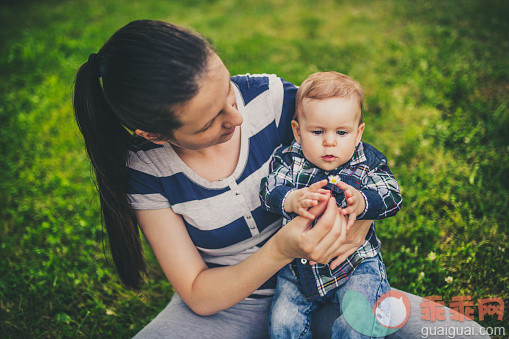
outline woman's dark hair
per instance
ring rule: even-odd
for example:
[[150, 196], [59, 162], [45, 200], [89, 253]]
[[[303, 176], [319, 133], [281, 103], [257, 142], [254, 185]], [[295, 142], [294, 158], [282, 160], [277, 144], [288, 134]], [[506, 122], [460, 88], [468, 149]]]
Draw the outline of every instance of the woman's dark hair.
[[86, 148], [95, 172], [103, 220], [108, 236], [113, 259], [121, 280], [128, 286], [138, 288], [146, 271], [137, 221], [127, 195], [127, 167], [129, 151], [135, 138], [132, 132], [137, 129], [156, 134], [162, 140], [171, 138], [173, 131], [181, 126], [175, 108], [191, 99], [199, 91], [198, 82], [206, 70], [207, 61], [213, 49], [202, 36], [184, 28], [160, 21], [140, 20], [132, 22], [118, 30], [104, 45], [97, 54], [92, 54], [87, 62], [80, 67], [76, 75], [74, 97], [74, 108], [77, 124], [84, 138]]

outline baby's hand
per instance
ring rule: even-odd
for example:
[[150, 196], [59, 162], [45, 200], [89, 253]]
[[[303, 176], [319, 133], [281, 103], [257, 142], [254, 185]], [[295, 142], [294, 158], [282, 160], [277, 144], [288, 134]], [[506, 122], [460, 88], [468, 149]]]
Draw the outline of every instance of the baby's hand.
[[366, 207], [366, 203], [363, 195], [358, 190], [351, 186], [339, 180], [336, 184], [344, 193], [347, 204], [347, 208], [341, 209], [341, 213], [348, 216], [347, 231], [353, 226], [357, 216], [363, 213]]
[[316, 216], [315, 216], [308, 211], [309, 208], [318, 205], [319, 201], [328, 199], [330, 195], [330, 191], [322, 188], [324, 186], [329, 182], [325, 179], [317, 182], [308, 187], [299, 189], [293, 191], [288, 194], [284, 201], [284, 210], [288, 213], [293, 212], [298, 214], [311, 220], [314, 220]]

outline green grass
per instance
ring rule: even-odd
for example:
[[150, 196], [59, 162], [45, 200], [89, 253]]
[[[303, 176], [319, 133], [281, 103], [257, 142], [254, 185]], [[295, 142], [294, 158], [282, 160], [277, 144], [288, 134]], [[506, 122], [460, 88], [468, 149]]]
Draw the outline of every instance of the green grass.
[[[448, 304], [455, 295], [471, 295], [473, 300], [495, 296], [508, 300], [508, 219], [509, 124], [508, 105], [509, 83], [508, 1], [282, 1], [251, 0], [247, 1], [71, 1], [43, 0], [0, 4], [2, 52], [0, 56], [0, 159], [0, 257], [0, 333], [2, 337], [51, 336], [132, 336], [162, 309], [173, 293], [147, 245], [149, 272], [147, 284], [138, 292], [121, 287], [106, 248], [90, 167], [85, 156], [82, 139], [74, 123], [70, 100], [74, 75], [78, 67], [117, 29], [131, 20], [144, 18], [161, 19], [194, 28], [212, 40], [231, 73], [275, 73], [298, 85], [311, 71], [334, 70], [349, 74], [366, 88], [365, 139], [387, 154], [392, 169], [402, 187], [404, 206], [397, 216], [377, 223], [391, 285], [421, 295], [441, 294]], [[494, 318], [486, 317], [483, 326], [501, 326]], [[444, 281], [447, 276], [453, 277], [451, 284]]]

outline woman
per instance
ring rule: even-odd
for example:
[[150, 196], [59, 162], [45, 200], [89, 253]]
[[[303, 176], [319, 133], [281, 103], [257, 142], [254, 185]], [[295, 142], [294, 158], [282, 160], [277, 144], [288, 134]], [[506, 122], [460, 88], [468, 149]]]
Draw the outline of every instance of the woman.
[[[142, 20], [130, 23], [115, 33], [97, 54], [92, 54], [79, 70], [76, 78], [74, 102], [76, 118], [96, 174], [102, 212], [114, 261], [122, 281], [128, 286], [139, 287], [145, 269], [138, 229], [138, 224], [176, 293], [171, 302], [138, 336], [143, 337], [266, 337], [268, 315], [276, 272], [295, 258], [306, 258], [323, 264], [334, 258], [338, 264], [356, 250], [364, 241], [370, 222], [358, 222], [347, 234], [344, 220], [332, 198], [314, 207], [312, 212], [321, 218], [312, 229], [308, 220], [298, 217], [280, 230], [280, 219], [261, 210], [258, 195], [260, 179], [267, 174], [269, 157], [276, 146], [291, 141], [290, 121], [293, 115], [295, 86], [275, 76], [240, 76], [232, 78], [220, 59], [203, 37], [180, 27], [157, 21]], [[419, 328], [407, 325], [405, 330], [407, 336]], [[318, 329], [327, 329], [317, 318]], [[338, 315], [325, 311], [325, 318]]]

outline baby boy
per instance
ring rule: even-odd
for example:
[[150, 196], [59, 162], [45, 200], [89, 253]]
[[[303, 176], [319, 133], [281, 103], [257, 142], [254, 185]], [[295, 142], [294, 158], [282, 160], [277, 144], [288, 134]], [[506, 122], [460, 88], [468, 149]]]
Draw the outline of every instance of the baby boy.
[[[400, 208], [402, 200], [397, 182], [388, 167], [386, 157], [372, 146], [361, 141], [365, 125], [362, 114], [364, 93], [360, 85], [348, 76], [335, 72], [319, 72], [308, 77], [299, 88], [296, 97], [296, 111], [292, 126], [295, 141], [289, 146], [276, 149], [270, 164], [270, 174], [262, 180], [260, 195], [264, 209], [284, 216], [284, 224], [298, 215], [314, 219], [308, 209], [327, 197], [329, 191], [335, 197], [341, 212], [348, 217], [347, 230], [354, 226], [354, 221], [382, 219], [395, 215]], [[346, 290], [352, 290], [363, 294], [372, 307], [382, 294], [390, 290], [380, 252], [380, 242], [375, 232], [375, 226], [373, 222], [363, 245], [338, 266], [327, 264], [311, 264], [305, 259], [297, 259], [280, 271], [269, 322], [271, 338], [296, 338], [311, 337], [310, 322], [313, 313], [322, 302], [330, 302], [339, 307]], [[353, 338], [361, 336], [347, 324], [341, 315], [333, 324], [332, 338]]]

